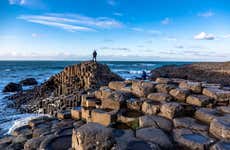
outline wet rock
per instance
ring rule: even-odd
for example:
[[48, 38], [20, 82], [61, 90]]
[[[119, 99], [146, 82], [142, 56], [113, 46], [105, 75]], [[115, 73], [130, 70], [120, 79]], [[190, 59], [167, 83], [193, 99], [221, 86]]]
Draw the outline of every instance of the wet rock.
[[29, 121], [28, 124], [31, 128], [34, 128], [42, 124], [49, 123], [50, 121], [50, 124], [53, 119], [54, 121], [54, 118], [47, 116], [43, 116], [36, 118]]
[[180, 118], [177, 118], [173, 119], [173, 121], [174, 127], [179, 128], [186, 128], [197, 131], [208, 131], [208, 126], [204, 124], [199, 123], [198, 121], [190, 117], [184, 117]]
[[0, 149], [4, 149], [9, 145], [11, 144], [14, 138], [13, 136], [8, 136], [0, 138]]
[[164, 101], [168, 101], [167, 102], [172, 100], [172, 98], [169, 94], [163, 93], [150, 93], [147, 98], [152, 100], [155, 101], [162, 101], [160, 102]]
[[39, 149], [50, 150], [54, 150], [52, 149], [59, 150], [65, 150], [71, 148], [71, 137], [73, 136], [69, 135], [60, 135], [62, 136], [54, 135], [48, 135], [50, 136], [46, 136], [46, 137], [41, 143]]
[[131, 141], [127, 144], [127, 148], [126, 146], [125, 150], [141, 150], [139, 149], [148, 150], [161, 150], [161, 149], [158, 145], [153, 142], [149, 142], [141, 140], [133, 140], [135, 141]]
[[165, 131], [169, 131], [168, 132], [172, 130], [173, 126], [172, 122], [169, 120], [165, 118], [160, 116], [150, 115], [146, 115], [139, 118], [139, 125], [141, 128], [152, 127], [159, 128]]
[[201, 82], [197, 82], [185, 81], [186, 82], [181, 82], [179, 85], [179, 87], [183, 89], [187, 89], [193, 92], [194, 93], [198, 93], [196, 94], [202, 93], [202, 86]]
[[19, 127], [13, 130], [13, 132], [11, 133], [13, 136], [26, 135], [32, 135], [31, 127], [29, 125], [26, 125]]
[[176, 117], [183, 116], [184, 109], [183, 108], [181, 104], [174, 102], [169, 102], [171, 103], [166, 103], [162, 105], [160, 111], [161, 111], [160, 115], [169, 119], [172, 119]]
[[173, 89], [169, 92], [171, 96], [172, 96], [176, 99], [181, 102], [185, 102], [187, 97], [189, 93], [190, 92], [186, 89], [182, 89], [178, 88], [177, 89]]
[[214, 143], [214, 139], [211, 138], [205, 135], [198, 133], [190, 131], [192, 130], [184, 129], [174, 129], [173, 132], [174, 141], [182, 148], [184, 149], [199, 150], [204, 150], [208, 149], [209, 146], [213, 143]]
[[210, 150], [229, 150], [230, 148], [230, 141], [220, 141], [218, 142], [211, 147]]
[[160, 147], [167, 149], [169, 149], [173, 147], [173, 145], [170, 140], [169, 138], [161, 129], [155, 128], [149, 127], [151, 128], [146, 128], [138, 129], [136, 132], [136, 137], [145, 141], [148, 141], [153, 142], [159, 145], [160, 145]]
[[228, 139], [229, 141], [230, 137], [230, 116], [227, 116], [223, 117], [219, 117], [212, 120], [210, 124], [210, 130], [209, 128], [210, 133], [211, 133], [215, 136], [219, 138]]
[[145, 114], [154, 115], [160, 112], [161, 103], [159, 102], [155, 102], [151, 100], [146, 100], [148, 101], [144, 101], [142, 105], [142, 112]]
[[24, 86], [26, 86], [37, 85], [38, 83], [35, 78], [29, 78], [22, 80], [18, 83]]
[[156, 83], [155, 82], [145, 81], [133, 81], [132, 84], [132, 90], [133, 94], [139, 97], [147, 97], [148, 94], [153, 92], [155, 91], [155, 87]]
[[8, 84], [4, 87], [3, 92], [15, 92], [22, 91], [23, 90], [21, 85], [16, 83], [11, 82], [11, 83]]
[[193, 95], [195, 94], [188, 96], [186, 100], [186, 103], [193, 105], [200, 106], [205, 106], [209, 104], [210, 102], [210, 98], [204, 95]]
[[117, 111], [115, 110], [108, 110], [98, 109], [94, 109], [93, 111], [92, 109], [91, 116], [92, 120], [90, 121], [101, 124], [102, 125], [107, 126], [116, 121], [116, 117]]
[[214, 118], [222, 116], [222, 114], [215, 109], [205, 108], [202, 108], [198, 109], [195, 113], [195, 118], [205, 123], [209, 124]]
[[34, 138], [33, 138], [27, 141], [24, 145], [24, 150], [37, 150], [39, 148], [40, 144], [45, 138], [45, 136], [40, 137]]
[[93, 123], [88, 123], [75, 130], [73, 130], [72, 141], [72, 148], [77, 150], [81, 150], [100, 149], [108, 149], [112, 148], [115, 143], [115, 140], [112, 133], [112, 129], [108, 128], [105, 127], [99, 124]]

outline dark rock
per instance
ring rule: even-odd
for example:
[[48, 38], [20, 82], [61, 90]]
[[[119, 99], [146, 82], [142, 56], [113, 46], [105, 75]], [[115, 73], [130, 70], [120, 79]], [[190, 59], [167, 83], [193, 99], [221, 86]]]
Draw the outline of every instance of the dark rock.
[[23, 90], [21, 85], [16, 83], [11, 82], [11, 83], [8, 84], [4, 87], [3, 92], [15, 92], [22, 91]]
[[37, 85], [38, 83], [35, 78], [29, 78], [22, 80], [18, 83], [24, 86], [26, 86]]

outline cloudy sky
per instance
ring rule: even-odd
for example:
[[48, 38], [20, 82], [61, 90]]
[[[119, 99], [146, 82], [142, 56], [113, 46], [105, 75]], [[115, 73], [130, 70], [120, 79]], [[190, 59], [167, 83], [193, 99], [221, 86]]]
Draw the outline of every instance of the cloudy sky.
[[230, 0], [0, 0], [0, 60], [78, 60], [89, 59], [93, 49], [97, 49], [101, 60], [123, 60], [180, 61], [230, 61]]

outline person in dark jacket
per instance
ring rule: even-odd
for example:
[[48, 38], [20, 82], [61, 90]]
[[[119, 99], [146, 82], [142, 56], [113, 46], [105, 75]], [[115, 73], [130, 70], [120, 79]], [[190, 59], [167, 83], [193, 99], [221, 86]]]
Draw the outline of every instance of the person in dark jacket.
[[96, 50], [94, 50], [93, 55], [93, 61], [96, 62], [97, 53]]
[[147, 78], [147, 74], [144, 70], [142, 73], [142, 80], [146, 80]]

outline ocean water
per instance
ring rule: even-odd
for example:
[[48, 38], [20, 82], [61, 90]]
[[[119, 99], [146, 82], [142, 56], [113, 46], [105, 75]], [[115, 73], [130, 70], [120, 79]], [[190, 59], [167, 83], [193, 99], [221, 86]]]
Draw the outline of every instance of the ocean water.
[[[48, 79], [50, 76], [63, 70], [64, 67], [74, 64], [79, 63], [78, 61], [0, 61], [0, 137], [5, 134], [9, 133], [13, 128], [21, 124], [23, 124], [30, 118], [35, 117], [39, 114], [20, 114], [17, 110], [9, 108], [8, 109], [7, 105], [12, 102], [3, 98], [13, 93], [2, 93], [4, 86], [10, 82], [18, 82], [23, 79], [28, 78], [34, 78], [40, 83], [41, 83]], [[126, 79], [130, 79], [142, 76], [141, 75], [144, 69], [148, 74], [152, 70], [158, 67], [175, 64], [179, 65], [192, 63], [190, 62], [137, 62], [115, 61], [104, 61], [100, 63], [107, 64], [111, 70]], [[22, 87], [25, 89], [31, 88], [33, 87]]]

